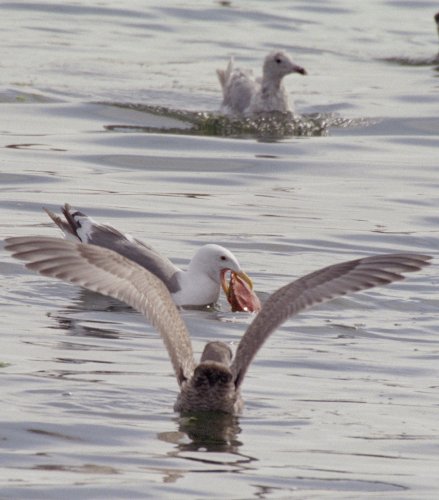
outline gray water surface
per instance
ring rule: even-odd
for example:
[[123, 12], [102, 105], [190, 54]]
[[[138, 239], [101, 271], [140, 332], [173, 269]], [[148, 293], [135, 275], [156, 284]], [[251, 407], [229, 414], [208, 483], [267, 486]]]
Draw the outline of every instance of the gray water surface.
[[[68, 202], [89, 214], [141, 238], [184, 267], [201, 243], [218, 243], [231, 248], [263, 297], [302, 274], [335, 262], [382, 252], [416, 251], [438, 256], [439, 64], [433, 62], [439, 48], [433, 19], [438, 2], [340, 1], [155, 2], [135, 1], [2, 2], [0, 9], [2, 57], [0, 64], [0, 226], [2, 235], [59, 234], [42, 210]], [[0, 419], [0, 499], [153, 498], [435, 498], [439, 487], [438, 281], [436, 264], [400, 283], [334, 301], [286, 322], [261, 349], [242, 388], [246, 404], [242, 417], [195, 422], [179, 418], [172, 410], [178, 388], [160, 338], [142, 316], [117, 302], [29, 272], [2, 251], [0, 299], [2, 306], [0, 365], [2, 408]], [[241, 65], [259, 70], [264, 55], [273, 48], [285, 48], [310, 74], [286, 78], [286, 85], [302, 118], [300, 130], [282, 122], [267, 130], [261, 124], [231, 125], [215, 115], [222, 100], [214, 69], [224, 67], [232, 54]], [[223, 297], [219, 311], [183, 311], [198, 356], [206, 340], [219, 339], [236, 344], [252, 318], [244, 313], [230, 313]]]

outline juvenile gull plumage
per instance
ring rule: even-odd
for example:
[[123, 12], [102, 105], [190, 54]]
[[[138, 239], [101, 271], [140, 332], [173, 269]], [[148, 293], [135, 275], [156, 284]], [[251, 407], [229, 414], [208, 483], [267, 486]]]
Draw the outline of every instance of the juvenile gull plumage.
[[194, 255], [186, 271], [181, 270], [168, 259], [146, 244], [128, 234], [123, 233], [109, 225], [98, 223], [83, 213], [73, 208], [68, 203], [61, 207], [65, 220], [49, 210], [45, 209], [50, 218], [59, 226], [67, 239], [78, 242], [87, 243], [111, 249], [142, 266], [162, 280], [170, 292], [175, 303], [180, 306], [203, 306], [213, 304], [218, 300], [220, 292], [220, 284], [226, 290], [225, 276], [228, 271], [233, 271], [251, 285], [251, 280], [242, 270], [238, 261], [234, 255], [224, 247], [213, 244], [204, 245]]
[[227, 413], [240, 413], [243, 404], [240, 393], [240, 386], [253, 359], [267, 338], [288, 318], [311, 306], [348, 293], [390, 283], [404, 278], [403, 273], [416, 271], [427, 265], [431, 257], [426, 255], [405, 253], [380, 255], [341, 263], [324, 268], [307, 275], [281, 288], [271, 295], [246, 331], [238, 345], [234, 360], [229, 346], [221, 342], [210, 342], [205, 346], [199, 365], [195, 363], [189, 333], [167, 289], [161, 281], [143, 267], [119, 254], [101, 247], [47, 237], [29, 236], [7, 238], [5, 248], [16, 258], [27, 261], [26, 267], [46, 276], [55, 277], [113, 297], [125, 302], [146, 316], [162, 336], [173, 366], [180, 389], [174, 409], [183, 413], [206, 411], [215, 411]]
[[250, 116], [258, 113], [281, 112], [292, 112], [293, 109], [289, 102], [288, 96], [282, 81], [286, 75], [293, 73], [307, 74], [305, 69], [295, 64], [284, 51], [272, 51], [264, 60], [262, 77], [255, 79], [251, 71], [235, 68], [233, 58], [231, 58], [226, 70], [218, 69], [217, 74], [223, 91], [223, 102], [220, 110], [226, 114]]

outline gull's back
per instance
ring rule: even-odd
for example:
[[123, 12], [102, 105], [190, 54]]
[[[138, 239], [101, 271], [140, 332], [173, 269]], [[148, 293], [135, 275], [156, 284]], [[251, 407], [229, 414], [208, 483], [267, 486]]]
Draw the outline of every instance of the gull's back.
[[229, 346], [222, 342], [216, 341], [206, 343], [200, 362], [195, 368], [191, 377], [184, 381], [181, 385], [181, 391], [175, 404], [174, 409], [182, 413], [211, 411], [227, 413], [238, 413], [242, 410], [243, 404], [239, 389], [237, 390], [234, 377], [230, 367], [232, 356], [232, 352]]
[[252, 98], [260, 86], [259, 82], [255, 80], [251, 71], [242, 70], [234, 66], [232, 57], [226, 70], [217, 69], [217, 73], [223, 92], [223, 102], [221, 108], [221, 112], [232, 114], [242, 114], [249, 106]]

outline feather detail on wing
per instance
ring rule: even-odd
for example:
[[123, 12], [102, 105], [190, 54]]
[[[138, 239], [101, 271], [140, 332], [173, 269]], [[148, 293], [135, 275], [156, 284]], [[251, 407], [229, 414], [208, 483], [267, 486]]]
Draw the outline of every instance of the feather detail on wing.
[[26, 267], [45, 276], [53, 277], [79, 285], [96, 292], [121, 300], [143, 314], [160, 333], [168, 351], [179, 385], [192, 376], [194, 368], [193, 353], [189, 335], [180, 314], [164, 284], [146, 269], [111, 250], [93, 245], [79, 243], [48, 237], [30, 236], [7, 238], [5, 248], [16, 258], [26, 261]]
[[246, 331], [239, 344], [231, 368], [235, 378], [235, 386], [239, 387], [252, 360], [268, 337], [287, 319], [305, 309], [317, 304], [345, 294], [362, 290], [404, 279], [403, 273], [416, 271], [427, 265], [431, 257], [426, 255], [402, 253], [376, 256], [345, 262], [327, 267], [309, 274], [281, 288], [271, 295]]

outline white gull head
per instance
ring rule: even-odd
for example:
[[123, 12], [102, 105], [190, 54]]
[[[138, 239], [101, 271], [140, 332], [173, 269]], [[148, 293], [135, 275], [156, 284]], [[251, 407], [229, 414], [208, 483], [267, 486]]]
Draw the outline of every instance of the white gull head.
[[[240, 274], [242, 273], [241, 267], [235, 256], [228, 250], [220, 245], [212, 244], [208, 244], [201, 247], [192, 258], [186, 271], [179, 273], [178, 280], [182, 290], [184, 290], [184, 295], [177, 291], [173, 296], [175, 302], [179, 305], [198, 305], [198, 296], [200, 296], [199, 304], [214, 303], [218, 300], [220, 291], [219, 285], [227, 271], [233, 271]], [[190, 296], [191, 300], [189, 304], [185, 302], [185, 297]]]
[[266, 56], [263, 66], [263, 73], [262, 84], [266, 83], [272, 85], [279, 85], [284, 76], [294, 73], [299, 73], [306, 76], [306, 70], [293, 62], [289, 55], [282, 51], [274, 51]]

